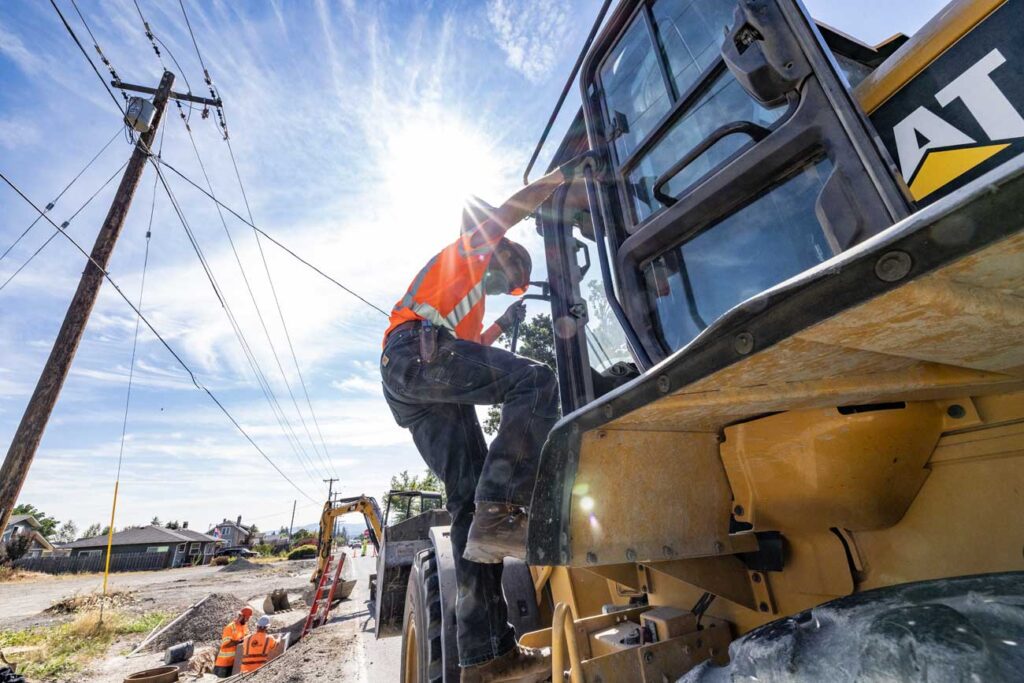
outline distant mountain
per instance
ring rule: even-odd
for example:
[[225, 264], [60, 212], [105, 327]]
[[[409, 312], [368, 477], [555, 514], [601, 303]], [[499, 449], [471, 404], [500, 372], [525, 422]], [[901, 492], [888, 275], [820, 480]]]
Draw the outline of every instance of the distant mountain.
[[[366, 528], [365, 523], [344, 523], [339, 525], [339, 532], [341, 527], [344, 527], [349, 537], [350, 538], [361, 535]], [[293, 532], [302, 529], [308, 530], [314, 534], [317, 534], [319, 530], [319, 522], [300, 526], [296, 526], [293, 530]]]

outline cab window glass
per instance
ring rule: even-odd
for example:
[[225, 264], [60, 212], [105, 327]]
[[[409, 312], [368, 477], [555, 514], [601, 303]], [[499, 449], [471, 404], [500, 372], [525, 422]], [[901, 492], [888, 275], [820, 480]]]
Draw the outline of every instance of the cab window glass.
[[[642, 221], [663, 206], [654, 196], [654, 186], [660, 176], [684, 155], [688, 153], [719, 127], [729, 122], [746, 121], [767, 128], [781, 116], [785, 107], [765, 108], [750, 97], [728, 71], [724, 70], [711, 85], [706, 93], [669, 130], [662, 138], [638, 163], [627, 177], [627, 190], [633, 201], [637, 222]], [[750, 142], [751, 138], [747, 134], [737, 133], [723, 138], [666, 183], [663, 191], [670, 196], [677, 196], [718, 165]]]
[[605, 97], [609, 126], [617, 132], [614, 144], [618, 159], [624, 159], [635, 150], [637, 144], [651, 133], [657, 123], [670, 109], [670, 98], [650, 35], [642, 16], [639, 13], [603, 66], [600, 75]]
[[831, 170], [831, 162], [823, 159], [808, 166], [716, 224], [653, 260], [645, 269], [648, 291], [657, 315], [663, 341], [671, 351], [683, 347], [714, 321], [739, 303], [831, 257], [833, 251], [815, 215], [815, 202]]
[[652, 5], [652, 15], [677, 93], [684, 94], [696, 83], [703, 72], [717, 61], [727, 27], [731, 25], [735, 4], [719, 0], [659, 0]]

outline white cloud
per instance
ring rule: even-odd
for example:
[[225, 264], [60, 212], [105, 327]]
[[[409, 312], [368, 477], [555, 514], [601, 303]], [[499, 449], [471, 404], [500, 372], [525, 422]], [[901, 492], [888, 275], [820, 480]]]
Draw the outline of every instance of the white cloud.
[[533, 82], [539, 82], [549, 75], [557, 59], [556, 48], [562, 46], [570, 27], [570, 8], [562, 3], [545, 0], [489, 0], [487, 7], [487, 17], [495, 33], [495, 39], [506, 56], [506, 64]]

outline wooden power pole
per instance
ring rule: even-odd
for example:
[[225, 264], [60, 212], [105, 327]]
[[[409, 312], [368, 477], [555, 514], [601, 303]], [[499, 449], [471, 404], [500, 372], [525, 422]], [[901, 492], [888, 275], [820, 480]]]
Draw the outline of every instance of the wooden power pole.
[[221, 102], [171, 92], [175, 74], [165, 71], [157, 89], [118, 83], [113, 84], [123, 89], [154, 94], [153, 104], [156, 109], [149, 129], [142, 134], [131, 156], [105, 220], [100, 230], [78, 285], [48, 359], [0, 469], [0, 530], [5, 529], [71, 365], [98, 295], [111, 254], [121, 231], [134, 194], [139, 184], [159, 125], [169, 98], [188, 100], [218, 107]]

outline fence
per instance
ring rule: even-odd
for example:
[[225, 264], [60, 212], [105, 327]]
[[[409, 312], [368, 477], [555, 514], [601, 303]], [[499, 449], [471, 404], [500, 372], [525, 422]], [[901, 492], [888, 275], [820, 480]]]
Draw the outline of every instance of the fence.
[[[104, 570], [105, 554], [90, 556], [45, 556], [19, 559], [14, 565], [21, 569], [52, 574], [79, 573], [99, 572]], [[133, 553], [113, 554], [111, 558], [110, 572], [155, 570], [164, 568], [168, 562], [167, 553], [146, 553]]]

